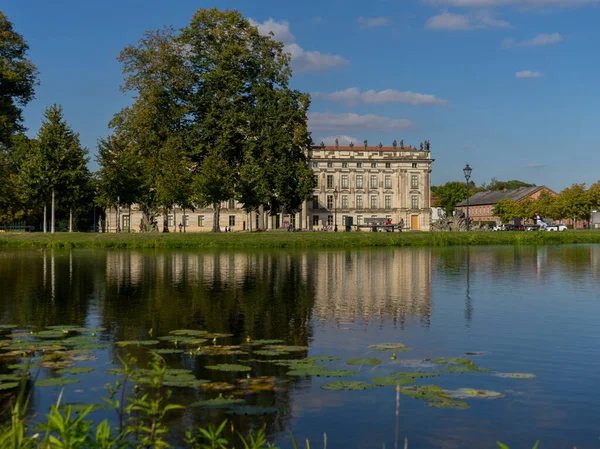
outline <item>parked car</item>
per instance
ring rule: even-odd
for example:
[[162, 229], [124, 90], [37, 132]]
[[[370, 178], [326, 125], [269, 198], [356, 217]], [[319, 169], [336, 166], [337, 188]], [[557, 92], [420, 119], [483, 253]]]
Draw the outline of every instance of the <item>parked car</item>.
[[566, 225], [562, 224], [557, 224], [555, 225], [548, 225], [548, 228], [547, 226], [546, 231], [554, 232], [563, 231], [567, 231], [568, 229]]

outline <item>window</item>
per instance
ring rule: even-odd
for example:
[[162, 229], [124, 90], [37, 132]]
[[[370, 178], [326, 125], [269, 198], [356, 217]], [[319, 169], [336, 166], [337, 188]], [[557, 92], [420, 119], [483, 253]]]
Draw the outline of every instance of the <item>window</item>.
[[198, 227], [203, 227], [204, 225], [204, 215], [198, 215]]
[[231, 198], [228, 202], [228, 208], [230, 209], [234, 209], [235, 207], [235, 201], [232, 199]]
[[327, 162], [327, 166], [328, 168], [332, 168], [333, 166], [332, 162]]
[[327, 188], [329, 189], [333, 188], [333, 175], [327, 175]]
[[361, 195], [356, 195], [356, 208], [358, 209], [362, 209], [363, 207], [363, 196]]
[[341, 180], [341, 188], [343, 189], [347, 189], [348, 187], [348, 175], [342, 175]]
[[411, 200], [411, 205], [412, 209], [417, 209], [418, 207], [418, 196], [416, 195], [412, 195]]
[[125, 230], [129, 230], [130, 224], [130, 219], [129, 215], [123, 215], [122, 218], [122, 229]]
[[317, 215], [313, 215], [313, 221], [312, 219], [313, 226], [318, 226], [319, 224], [319, 216]]
[[378, 165], [374, 162], [371, 163], [371, 168], [376, 168], [377, 166]]
[[343, 209], [347, 209], [348, 207], [348, 195], [342, 195], [341, 204], [341, 208]]
[[356, 188], [361, 189], [363, 188], [363, 176], [361, 175], [357, 175], [356, 178]]
[[319, 207], [319, 200], [317, 195], [314, 195], [312, 201], [312, 208], [314, 209], [318, 209]]
[[386, 189], [390, 189], [392, 188], [392, 184], [391, 175], [385, 175], [385, 187]]
[[377, 175], [371, 175], [370, 180], [370, 186], [372, 189], [377, 188]]
[[412, 175], [411, 178], [411, 188], [413, 189], [417, 189], [418, 187], [418, 176], [416, 175]]
[[189, 215], [184, 215], [183, 218], [183, 222], [186, 227], [190, 226], [189, 225]]
[[357, 215], [357, 225], [363, 225], [364, 223], [363, 216], [361, 215]]
[[372, 197], [371, 195], [371, 209], [376, 209], [377, 207], [377, 196], [373, 195]]
[[327, 220], [327, 224], [328, 226], [332, 226], [333, 224], [333, 220], [334, 222], [333, 217], [334, 219], [333, 215], [328, 215]]
[[346, 162], [342, 162], [342, 168], [348, 168], [348, 163]]
[[391, 209], [391, 197], [390, 195], [386, 195], [385, 198], [385, 208], [387, 209]]
[[332, 209], [333, 207], [333, 195], [327, 195], [327, 209]]
[[174, 226], [173, 225], [174, 218], [172, 214], [169, 214], [168, 216], [167, 223], [168, 221], [168, 226], [170, 227]]
[[315, 161], [314, 163], [313, 161], [313, 168], [317, 168], [319, 167], [319, 163]]
[[391, 163], [387, 162], [385, 164], [385, 168], [389, 168], [387, 169], [391, 168]]
[[363, 165], [362, 162], [357, 162], [357, 168], [362, 168]]
[[235, 217], [234, 215], [230, 215], [229, 218], [229, 226], [235, 226]]
[[417, 168], [417, 163], [412, 163], [412, 168]]
[[314, 176], [314, 180], [315, 188], [318, 188], [319, 186], [319, 176], [315, 174]]

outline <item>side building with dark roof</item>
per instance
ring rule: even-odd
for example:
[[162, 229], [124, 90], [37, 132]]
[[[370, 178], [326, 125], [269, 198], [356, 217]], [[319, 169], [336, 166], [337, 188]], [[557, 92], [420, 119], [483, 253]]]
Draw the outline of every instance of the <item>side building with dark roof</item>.
[[[495, 216], [492, 211], [496, 203], [503, 199], [508, 199], [517, 202], [521, 202], [527, 200], [535, 200], [544, 192], [552, 196], [557, 196], [555, 192], [545, 186], [539, 186], [535, 187], [521, 187], [516, 189], [478, 192], [468, 198], [469, 209], [469, 216], [472, 221], [476, 222], [480, 221], [485, 222], [489, 222], [494, 221], [500, 223], [499, 217]], [[466, 213], [467, 200], [457, 204], [456, 208], [459, 214]]]

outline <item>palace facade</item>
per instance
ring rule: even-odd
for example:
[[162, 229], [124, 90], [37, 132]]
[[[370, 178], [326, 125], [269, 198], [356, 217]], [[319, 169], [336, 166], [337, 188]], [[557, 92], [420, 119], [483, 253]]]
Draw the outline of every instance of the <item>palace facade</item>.
[[[275, 229], [292, 225], [297, 229], [320, 230], [326, 225], [344, 232], [346, 223], [352, 221], [353, 230], [372, 218], [389, 219], [394, 224], [403, 223], [405, 229], [429, 231], [431, 218], [430, 201], [431, 169], [432, 160], [428, 141], [419, 149], [398, 145], [395, 140], [391, 146], [370, 146], [366, 140], [362, 146], [319, 145], [313, 146], [308, 150], [309, 163], [314, 172], [316, 184], [312, 199], [304, 202], [301, 211], [295, 214], [282, 213], [264, 216], [267, 229]], [[176, 208], [166, 218], [170, 230], [176, 232], [182, 230], [184, 223], [186, 232], [211, 231], [213, 223], [213, 210], [209, 208], [197, 209], [193, 211]], [[230, 227], [232, 231], [258, 229], [259, 219], [257, 212], [246, 213], [237, 201], [231, 200], [222, 204], [220, 216], [220, 228]], [[137, 206], [120, 208], [119, 219], [121, 231], [138, 231], [142, 216]], [[106, 222], [102, 228], [109, 232], [116, 232], [117, 214], [114, 208], [106, 211]], [[163, 216], [157, 216], [158, 226], [162, 230]]]

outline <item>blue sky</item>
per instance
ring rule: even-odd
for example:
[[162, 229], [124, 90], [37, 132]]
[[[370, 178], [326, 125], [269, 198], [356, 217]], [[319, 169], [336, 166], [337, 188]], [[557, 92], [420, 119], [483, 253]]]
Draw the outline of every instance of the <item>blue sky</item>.
[[198, 7], [236, 8], [258, 25], [261, 32], [273, 31], [292, 55], [293, 87], [313, 94], [310, 125], [316, 143], [333, 140], [390, 144], [395, 139], [403, 139], [408, 146], [429, 139], [435, 161], [432, 174], [434, 184], [462, 178], [462, 169], [467, 161], [473, 169], [473, 178], [477, 184], [495, 177], [503, 180], [521, 179], [558, 190], [578, 181], [590, 184], [600, 179], [599, 114], [600, 59], [596, 48], [600, 38], [600, 0], [307, 0], [294, 2], [282, 0], [221, 0], [203, 1], [181, 0], [105, 0], [101, 1], [61, 0], [3, 0], [1, 8], [30, 44], [30, 57], [40, 70], [40, 83], [35, 100], [24, 111], [30, 135], [36, 134], [44, 109], [53, 102], [63, 105], [67, 119], [94, 156], [97, 139], [110, 133], [107, 124], [113, 115], [129, 101], [118, 89], [123, 81], [117, 55], [124, 46], [137, 43], [144, 30], [156, 29], [168, 24], [183, 28]]

